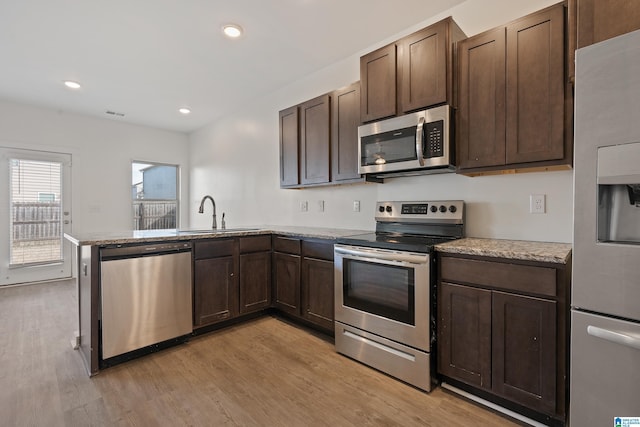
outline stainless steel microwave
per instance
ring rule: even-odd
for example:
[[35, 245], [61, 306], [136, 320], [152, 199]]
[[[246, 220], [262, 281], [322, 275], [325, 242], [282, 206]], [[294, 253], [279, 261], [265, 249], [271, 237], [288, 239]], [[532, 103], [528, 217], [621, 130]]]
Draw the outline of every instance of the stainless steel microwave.
[[359, 163], [358, 170], [360, 174], [388, 176], [415, 175], [427, 173], [450, 172], [455, 170], [455, 165], [451, 132], [451, 110], [448, 104], [433, 108], [360, 126], [358, 130], [359, 146], [358, 145]]

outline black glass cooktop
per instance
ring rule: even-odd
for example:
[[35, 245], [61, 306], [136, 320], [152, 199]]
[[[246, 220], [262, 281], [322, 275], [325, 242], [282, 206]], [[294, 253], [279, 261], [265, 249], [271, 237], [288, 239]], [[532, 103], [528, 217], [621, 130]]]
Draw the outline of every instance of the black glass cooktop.
[[363, 246], [382, 249], [408, 251], [422, 253], [429, 253], [433, 251], [433, 245], [450, 241], [455, 239], [451, 237], [429, 236], [405, 234], [372, 232], [358, 235], [348, 236], [337, 239], [337, 243], [356, 246]]

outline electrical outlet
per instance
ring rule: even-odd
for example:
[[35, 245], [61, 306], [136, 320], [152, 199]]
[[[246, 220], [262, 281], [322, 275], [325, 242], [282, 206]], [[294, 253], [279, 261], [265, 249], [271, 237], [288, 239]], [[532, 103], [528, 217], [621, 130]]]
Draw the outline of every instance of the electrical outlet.
[[318, 212], [324, 212], [324, 202], [323, 200], [319, 200], [317, 203], [317, 206]]
[[308, 210], [308, 203], [307, 201], [304, 201], [300, 202], [300, 211], [303, 212], [307, 212]]
[[356, 212], [360, 212], [360, 201], [358, 200], [354, 200], [353, 203], [353, 211]]
[[545, 198], [545, 194], [530, 194], [530, 213], [535, 214], [542, 214], [546, 213]]

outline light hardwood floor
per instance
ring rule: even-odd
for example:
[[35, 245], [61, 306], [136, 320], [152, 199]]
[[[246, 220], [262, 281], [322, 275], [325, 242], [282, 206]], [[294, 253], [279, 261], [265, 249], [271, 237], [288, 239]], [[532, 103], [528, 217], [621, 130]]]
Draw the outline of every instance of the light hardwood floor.
[[77, 314], [74, 282], [61, 282], [0, 289], [0, 426], [354, 426], [513, 426], [517, 424], [438, 388], [427, 394], [336, 353], [331, 341], [308, 330], [273, 317], [264, 317], [193, 339], [187, 343], [104, 370], [91, 379], [87, 376], [79, 355], [69, 346]]

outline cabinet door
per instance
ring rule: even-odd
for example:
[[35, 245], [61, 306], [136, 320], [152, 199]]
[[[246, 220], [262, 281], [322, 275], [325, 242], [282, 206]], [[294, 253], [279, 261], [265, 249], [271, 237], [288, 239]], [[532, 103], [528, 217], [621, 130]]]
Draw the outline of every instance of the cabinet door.
[[194, 278], [194, 326], [200, 327], [237, 316], [238, 312], [237, 278], [235, 272], [234, 257], [221, 257], [220, 258], [202, 259], [195, 261]]
[[330, 261], [308, 258], [304, 258], [302, 262], [302, 285], [303, 317], [312, 322], [330, 331], [334, 331], [334, 263]]
[[280, 153], [280, 183], [281, 187], [294, 186], [299, 184], [299, 176], [298, 172], [299, 166], [299, 140], [298, 107], [295, 106], [279, 112], [279, 121], [280, 139], [279, 143]]
[[398, 67], [400, 71], [398, 75], [400, 96], [400, 110], [404, 113], [434, 105], [447, 102], [447, 51], [448, 47], [447, 22], [442, 21], [402, 39], [398, 43]]
[[565, 80], [564, 67], [565, 50], [564, 37], [564, 5], [560, 4], [516, 21], [507, 27], [507, 56], [506, 151], [506, 163], [510, 164], [564, 159], [564, 84]]
[[300, 269], [301, 259], [299, 255], [295, 255], [273, 252], [274, 286], [274, 305], [278, 308], [285, 312], [296, 315], [300, 315]]
[[271, 252], [258, 252], [240, 255], [240, 276], [239, 283], [240, 313], [242, 314], [260, 310], [269, 307], [271, 300]]
[[329, 182], [330, 176], [330, 97], [327, 95], [323, 95], [300, 105], [300, 147], [301, 151], [300, 168], [300, 178], [301, 184], [316, 184]]
[[331, 141], [331, 156], [332, 160], [331, 173], [331, 177], [334, 182], [339, 181], [356, 179], [360, 177], [358, 173], [358, 146], [359, 142], [358, 137], [358, 127], [360, 123], [360, 82], [351, 85], [344, 89], [333, 91], [331, 103], [332, 108], [331, 121], [332, 134]]
[[595, 0], [581, 0], [577, 2], [577, 49], [624, 34], [635, 30], [640, 29], [640, 10], [637, 0], [609, 0], [605, 1]]
[[505, 67], [505, 28], [499, 28], [459, 42], [459, 107], [457, 119], [458, 151], [457, 161], [460, 169], [504, 165], [505, 161], [505, 86], [506, 82]]
[[500, 292], [493, 292], [493, 392], [533, 409], [549, 414], [555, 414], [556, 403], [556, 302], [552, 301]]
[[438, 350], [438, 372], [442, 374], [469, 384], [487, 389], [491, 389], [491, 291], [446, 283], [438, 283], [438, 324], [437, 328]]
[[396, 100], [397, 96], [396, 87], [396, 48], [395, 44], [391, 44], [365, 55], [360, 58], [361, 102], [361, 122], [366, 122], [396, 115]]

